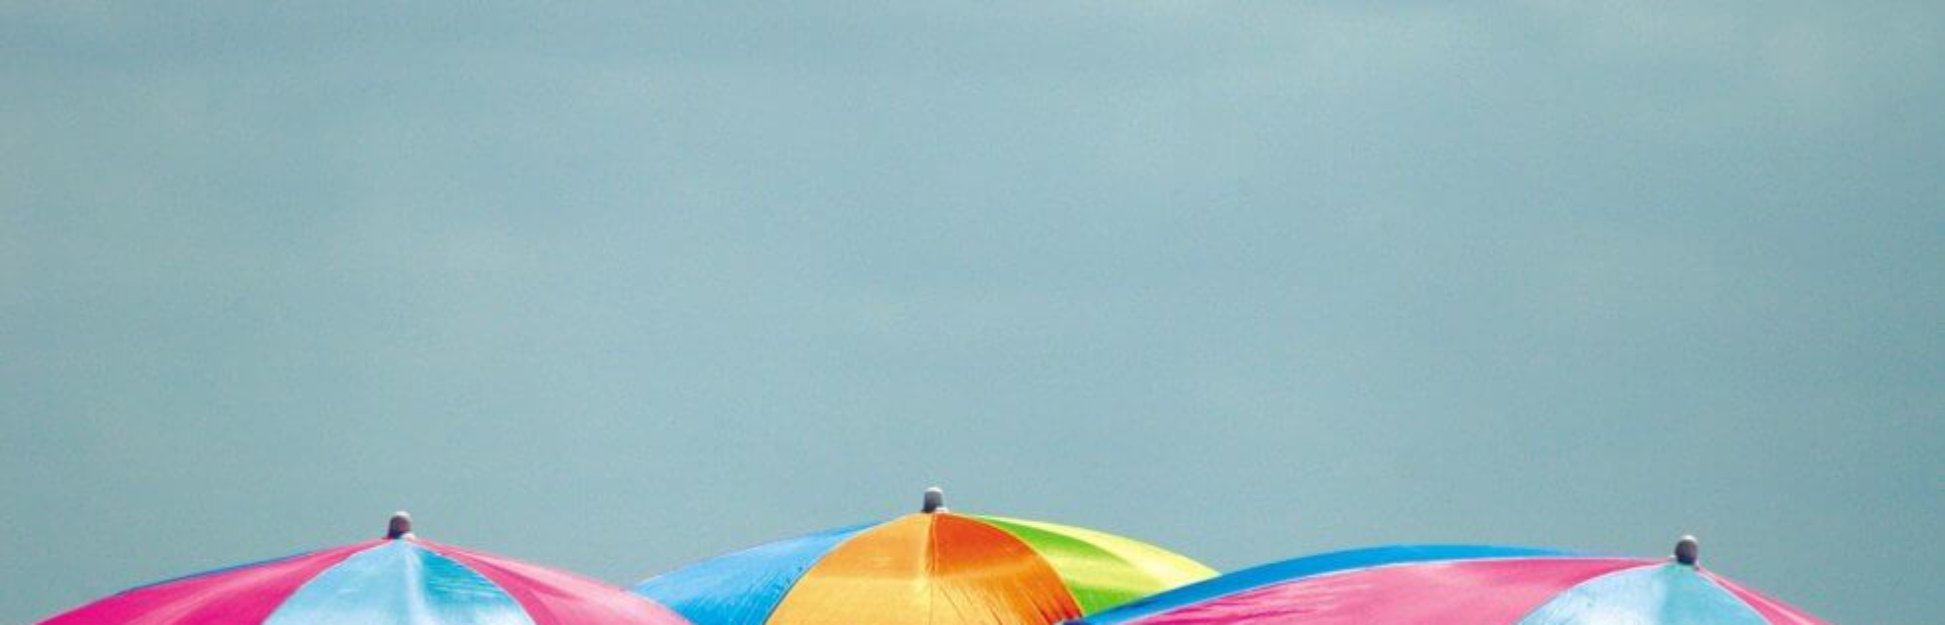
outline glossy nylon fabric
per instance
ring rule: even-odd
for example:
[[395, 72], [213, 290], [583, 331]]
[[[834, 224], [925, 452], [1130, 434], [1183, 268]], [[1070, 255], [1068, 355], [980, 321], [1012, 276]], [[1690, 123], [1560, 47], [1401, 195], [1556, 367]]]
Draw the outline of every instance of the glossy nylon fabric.
[[801, 576], [767, 621], [771, 625], [1042, 625], [1080, 616], [1079, 607], [1049, 563], [1012, 535], [980, 521], [947, 513], [908, 515], [856, 535], [836, 547]]
[[974, 518], [999, 528], [1025, 543], [1050, 563], [1078, 604], [1083, 614], [1095, 613], [1131, 600], [1212, 577], [1215, 571], [1190, 559], [1139, 541], [1076, 527], [1001, 517], [979, 516]]
[[535, 625], [690, 625], [682, 617], [662, 606], [604, 583], [561, 571], [429, 541], [418, 541], [419, 544], [480, 574], [518, 602]]
[[409, 540], [396, 540], [352, 556], [307, 582], [266, 620], [264, 625], [432, 625], [451, 623], [486, 625], [534, 625], [516, 601], [481, 575], [452, 560], [427, 550]]
[[281, 559], [219, 570], [132, 589], [42, 621], [40, 625], [230, 625], [261, 622], [303, 584], [321, 572], [362, 551], [381, 545], [384, 541], [375, 540]]
[[874, 523], [831, 530], [762, 545], [703, 561], [642, 582], [630, 590], [657, 601], [699, 625], [762, 625], [786, 594], [812, 565], [845, 540], [878, 524]]
[[[1769, 625], [1767, 621], [1747, 604], [1688, 566], [1670, 563], [1634, 568], [1599, 577], [1568, 589], [1519, 621], [1517, 625], [1648, 624], [1659, 625]], [[1472, 615], [1454, 611], [1452, 615]]]
[[1247, 569], [1149, 596], [1085, 618], [1081, 622], [1094, 625], [1118, 625], [1258, 588], [1357, 569], [1424, 562], [1497, 558], [1562, 558], [1577, 557], [1574, 553], [1536, 548], [1466, 545], [1406, 545], [1370, 548], [1324, 554], [1282, 561]]
[[331, 625], [355, 623], [385, 625], [687, 625], [682, 618], [647, 600], [597, 582], [541, 567], [410, 538], [397, 540], [376, 540], [267, 562], [225, 569], [130, 590], [46, 620], [41, 625]]
[[[951, 518], [953, 524], [970, 523], [989, 525], [995, 532], [953, 531], [932, 547], [942, 551], [991, 551], [999, 536], [1010, 537], [1014, 545], [999, 541], [1009, 552], [1024, 548], [1044, 561], [1067, 592], [1068, 598], [1083, 614], [1133, 598], [1212, 576], [1216, 572], [1187, 558], [1138, 541], [1081, 528], [1025, 520], [941, 513], [909, 515], [886, 523], [858, 525], [762, 545], [693, 564], [637, 584], [631, 591], [663, 603], [699, 625], [761, 625], [775, 620], [780, 606], [797, 592], [798, 587], [825, 587], [859, 582], [851, 581], [805, 584], [805, 580], [842, 569], [840, 564], [816, 569], [825, 557], [843, 549], [857, 557], [881, 551], [876, 557], [899, 561], [911, 549], [897, 540], [875, 535], [890, 528], [907, 527], [930, 518]], [[965, 560], [967, 554], [929, 556], [934, 563]], [[897, 622], [888, 608], [871, 622]], [[848, 548], [857, 540], [871, 546], [863, 551]], [[961, 545], [959, 536], [972, 536], [978, 539]], [[959, 610], [986, 609], [970, 603]], [[920, 540], [908, 531], [904, 539]], [[944, 574], [948, 571], [932, 570], [929, 574]], [[1042, 570], [1031, 566], [1020, 570]]]
[[1329, 625], [1386, 625], [1464, 623], [1471, 625], [1509, 625], [1569, 587], [1613, 571], [1643, 566], [1640, 560], [1612, 559], [1549, 558], [1545, 559], [1493, 559], [1442, 561], [1356, 569], [1263, 587], [1139, 619], [1141, 625], [1259, 625], [1282, 624]]
[[1741, 586], [1733, 581], [1716, 575], [1706, 570], [1697, 569], [1705, 576], [1718, 585], [1724, 588], [1758, 612], [1770, 623], [1777, 625], [1831, 625], [1826, 621], [1804, 612], [1799, 609], [1755, 591]]

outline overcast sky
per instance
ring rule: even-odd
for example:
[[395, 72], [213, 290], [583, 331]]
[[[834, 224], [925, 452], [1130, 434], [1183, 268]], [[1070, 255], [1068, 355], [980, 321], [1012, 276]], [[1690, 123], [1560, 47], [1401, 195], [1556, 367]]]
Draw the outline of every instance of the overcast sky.
[[0, 624], [23, 623], [154, 578], [378, 536], [394, 508], [414, 511], [422, 535], [628, 583], [686, 562], [765, 540], [914, 511], [924, 486], [944, 485], [954, 508], [1090, 526], [1152, 541], [1226, 569], [1355, 545], [1419, 541], [1515, 543], [1662, 556], [1682, 532], [1701, 535], [1706, 565], [1843, 624], [1940, 622], [1945, 548], [1945, 4], [1913, 3], [1129, 3], [904, 3], [839, 10], [638, 6], [409, 8], [332, 4], [27, 2], [0, 3]]

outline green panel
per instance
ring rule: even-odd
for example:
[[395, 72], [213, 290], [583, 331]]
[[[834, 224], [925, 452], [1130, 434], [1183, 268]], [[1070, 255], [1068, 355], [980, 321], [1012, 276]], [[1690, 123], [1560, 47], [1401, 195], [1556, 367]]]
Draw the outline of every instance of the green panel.
[[1214, 576], [1215, 571], [1183, 556], [1134, 540], [1085, 529], [1048, 523], [978, 515], [979, 520], [995, 526], [1021, 540], [1051, 564], [1084, 613], [1089, 614], [1168, 589]]

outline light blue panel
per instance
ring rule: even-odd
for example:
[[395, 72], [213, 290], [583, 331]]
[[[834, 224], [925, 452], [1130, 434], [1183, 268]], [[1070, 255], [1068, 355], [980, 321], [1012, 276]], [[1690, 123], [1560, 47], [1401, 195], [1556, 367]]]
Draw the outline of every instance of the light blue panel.
[[1557, 596], [1521, 620], [1517, 625], [1768, 625], [1767, 621], [1749, 606], [1687, 566], [1672, 563], [1661, 566], [1630, 569], [1602, 576], [1580, 584]]
[[1266, 586], [1290, 582], [1314, 576], [1354, 569], [1419, 562], [1506, 558], [1571, 557], [1579, 554], [1538, 548], [1467, 545], [1398, 545], [1328, 553], [1272, 563], [1228, 574], [1143, 598], [1072, 622], [1081, 625], [1116, 625], [1177, 609], [1190, 604]]
[[761, 625], [800, 577], [825, 554], [847, 539], [878, 524], [873, 523], [832, 530], [766, 544], [703, 561], [644, 581], [630, 590], [650, 598], [676, 611], [697, 625]]
[[264, 622], [268, 625], [534, 625], [516, 601], [480, 574], [458, 563], [403, 539], [356, 554], [307, 582]]

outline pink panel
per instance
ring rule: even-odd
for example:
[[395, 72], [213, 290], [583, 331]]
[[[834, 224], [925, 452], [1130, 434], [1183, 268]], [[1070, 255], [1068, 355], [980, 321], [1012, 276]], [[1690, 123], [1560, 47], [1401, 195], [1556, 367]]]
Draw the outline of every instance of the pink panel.
[[536, 625], [689, 625], [688, 621], [664, 607], [606, 584], [560, 571], [419, 539], [419, 544], [469, 567], [496, 584], [523, 607]]
[[1798, 609], [1736, 584], [1705, 570], [1703, 574], [1710, 580], [1728, 590], [1734, 595], [1749, 605], [1766, 620], [1775, 625], [1830, 625], [1828, 622], [1803, 612]]
[[1654, 564], [1635, 559], [1545, 558], [1470, 560], [1385, 566], [1317, 576], [1243, 592], [1138, 620], [1139, 625], [1259, 625], [1301, 623], [1305, 625], [1390, 625], [1423, 624], [1512, 625], [1553, 596], [1591, 578], [1619, 570]]
[[95, 602], [43, 621], [41, 625], [235, 625], [260, 623], [305, 582], [357, 552], [377, 546], [385, 541], [375, 540], [264, 563], [133, 589]]

